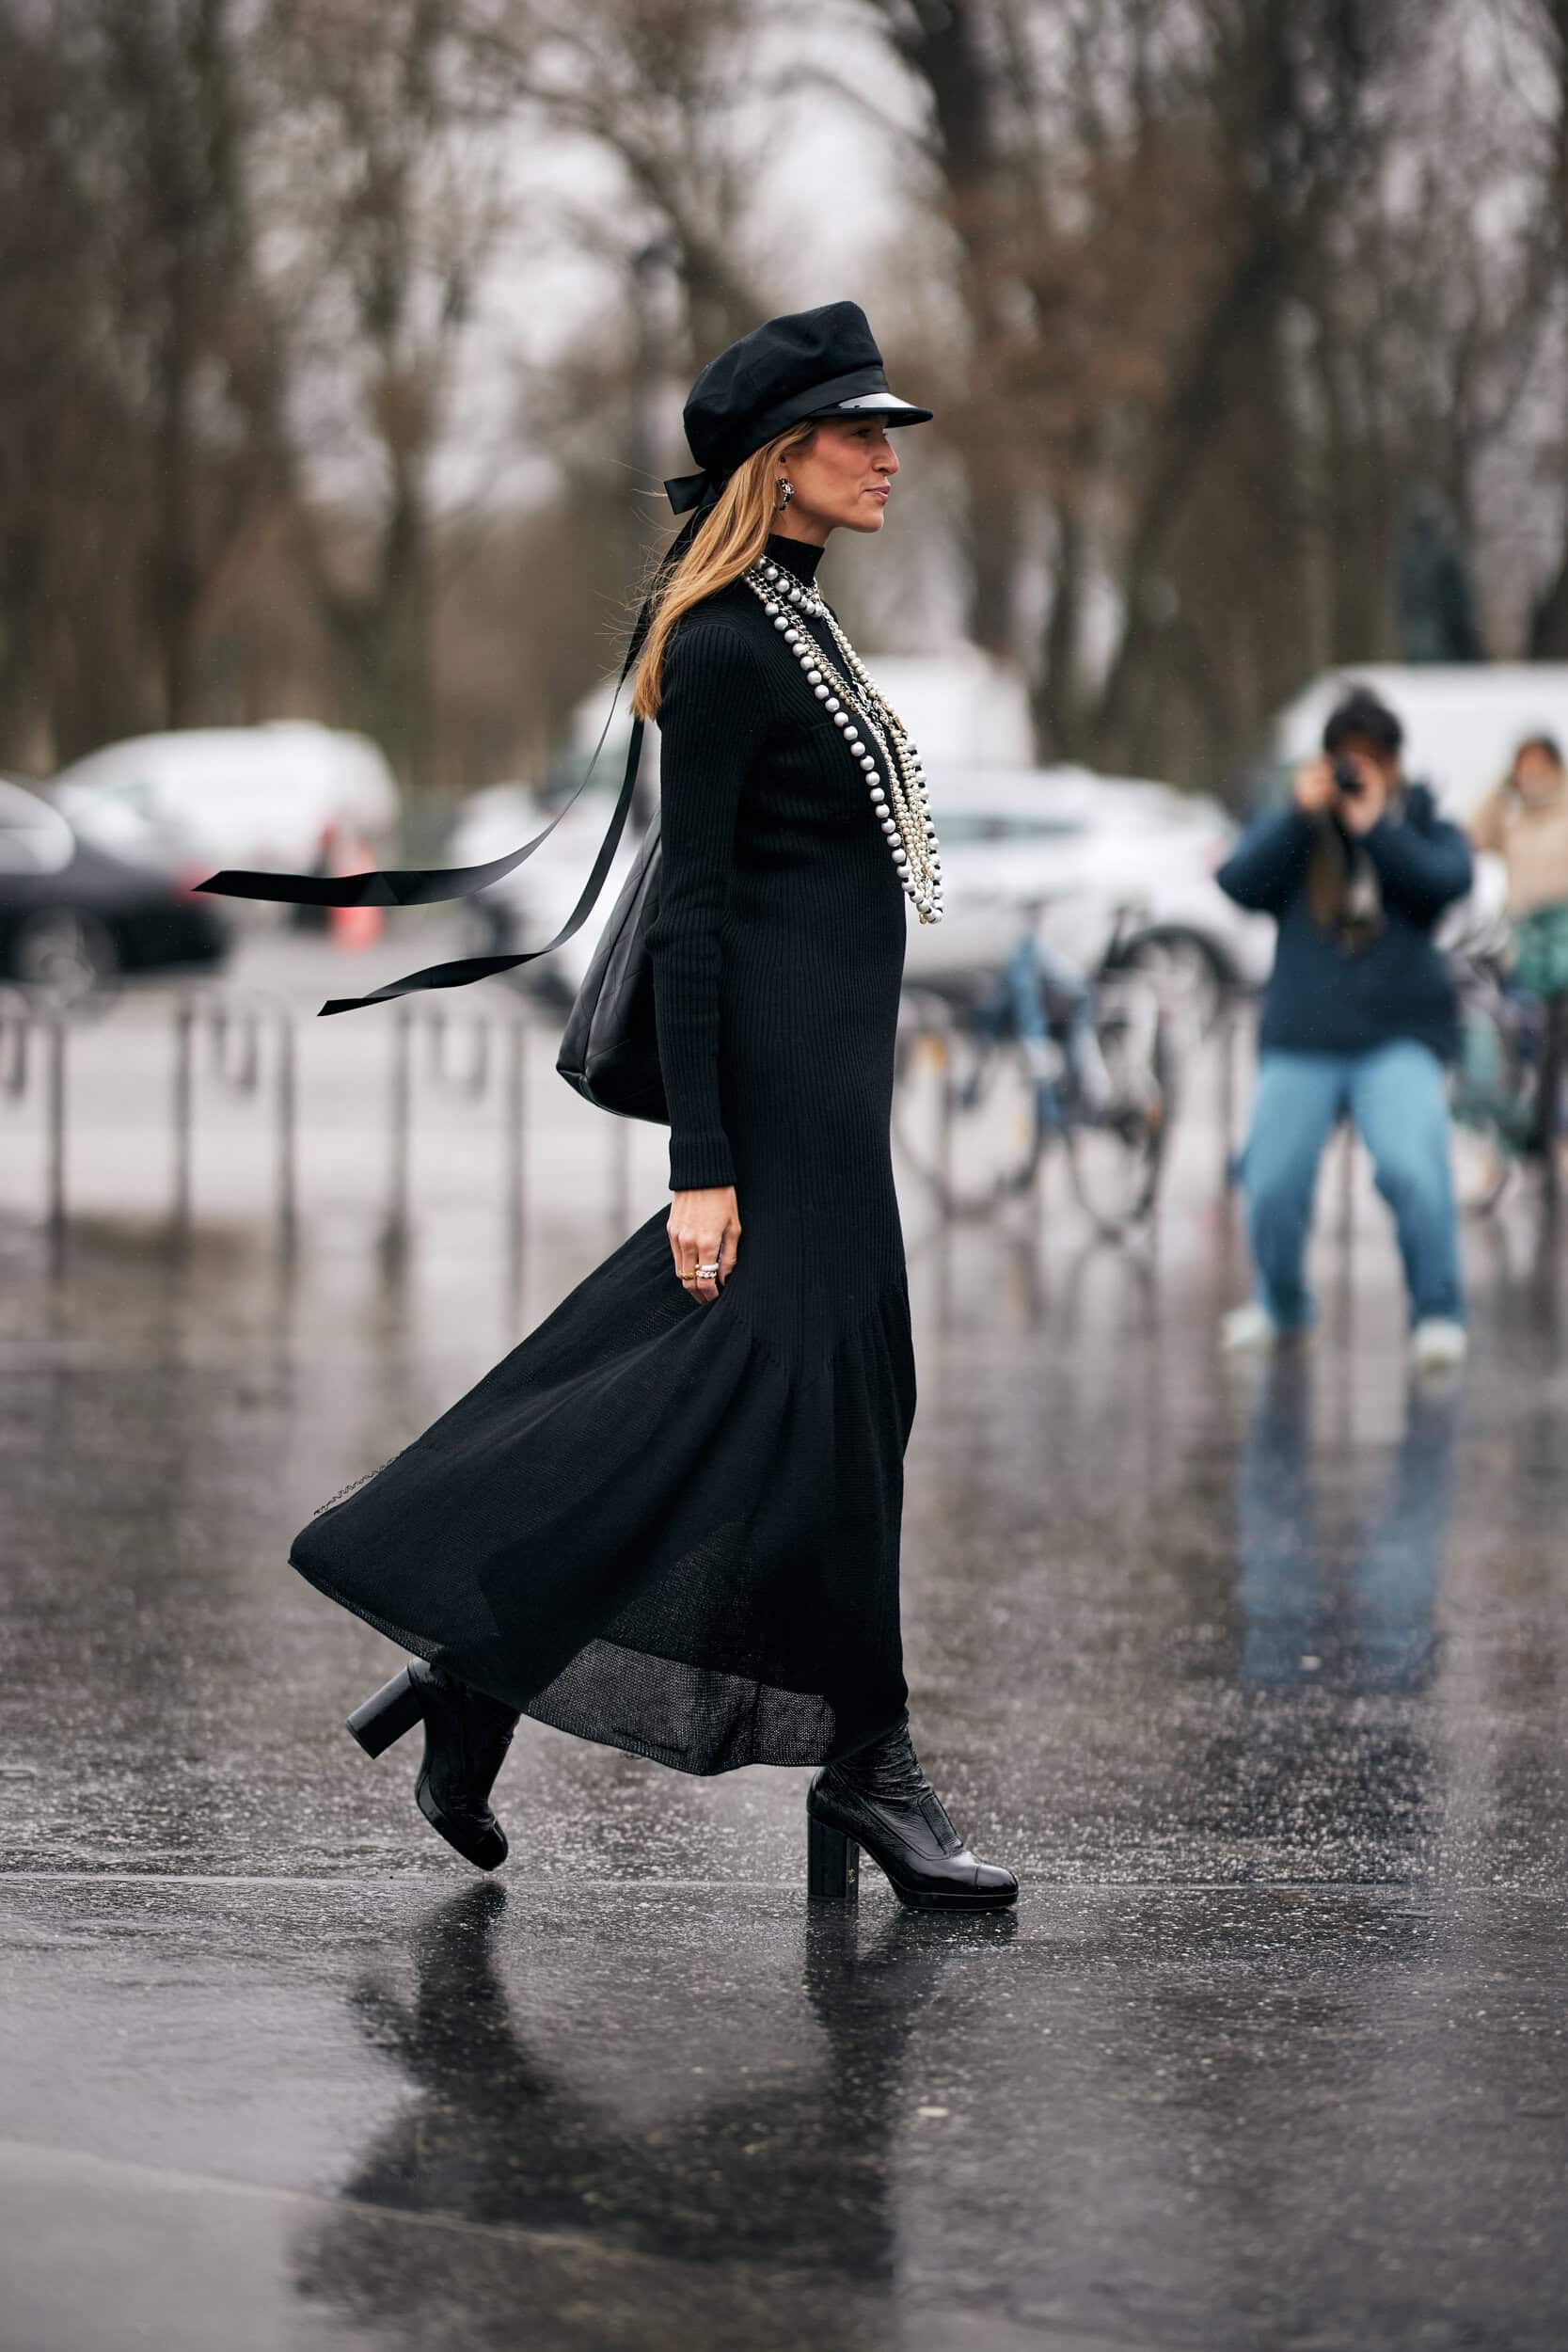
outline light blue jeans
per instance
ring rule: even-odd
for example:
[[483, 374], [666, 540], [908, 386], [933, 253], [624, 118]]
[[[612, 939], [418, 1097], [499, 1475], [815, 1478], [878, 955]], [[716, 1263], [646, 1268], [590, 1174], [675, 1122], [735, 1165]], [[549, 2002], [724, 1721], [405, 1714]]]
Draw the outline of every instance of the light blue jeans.
[[1433, 1317], [1464, 1320], [1464, 1301], [1449, 1147], [1449, 1123], [1441, 1064], [1429, 1047], [1401, 1040], [1357, 1055], [1270, 1051], [1262, 1055], [1251, 1128], [1240, 1165], [1260, 1301], [1282, 1328], [1302, 1327], [1314, 1318], [1304, 1270], [1318, 1168], [1328, 1137], [1341, 1115], [1351, 1120], [1371, 1156], [1377, 1187], [1392, 1211], [1409, 1292], [1412, 1322]]

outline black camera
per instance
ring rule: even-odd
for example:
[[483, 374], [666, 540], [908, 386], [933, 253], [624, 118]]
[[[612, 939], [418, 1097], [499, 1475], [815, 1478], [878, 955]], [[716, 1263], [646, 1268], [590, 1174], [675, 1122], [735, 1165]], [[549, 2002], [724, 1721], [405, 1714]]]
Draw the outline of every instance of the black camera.
[[1359, 798], [1363, 788], [1362, 779], [1354, 763], [1347, 757], [1341, 756], [1335, 760], [1332, 772], [1334, 785], [1341, 796], [1353, 799]]

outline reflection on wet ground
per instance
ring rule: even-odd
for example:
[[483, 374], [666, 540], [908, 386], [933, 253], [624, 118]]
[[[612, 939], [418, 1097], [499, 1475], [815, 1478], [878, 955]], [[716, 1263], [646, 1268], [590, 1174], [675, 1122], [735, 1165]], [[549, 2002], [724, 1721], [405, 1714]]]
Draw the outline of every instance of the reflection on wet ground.
[[500, 1792], [515, 1854], [504, 1884], [472, 1881], [412, 1813], [407, 1759], [360, 1760], [340, 1723], [388, 1654], [281, 1565], [298, 1518], [432, 1418], [596, 1256], [592, 1232], [499, 1283], [459, 1220], [433, 1228], [403, 1266], [313, 1245], [288, 1276], [245, 1233], [205, 1236], [180, 1264], [89, 1237], [57, 1282], [15, 1240], [3, 1325], [0, 1914], [8, 1982], [0, 2172], [17, 2261], [0, 2345], [47, 2352], [121, 2346], [841, 2346], [890, 2352], [1024, 2346], [1560, 2346], [1568, 2290], [1568, 2026], [1565, 2022], [1568, 1391], [1555, 1270], [1473, 1254], [1478, 1346], [1464, 1379], [1425, 1389], [1406, 1379], [1392, 1267], [1380, 1232], [1325, 1263], [1326, 1324], [1311, 1348], [1262, 1367], [1224, 1362], [1212, 1331], [1241, 1276], [1224, 1222], [1195, 1207], [1153, 1257], [975, 1232], [911, 1251], [924, 1388], [908, 1498], [907, 1645], [920, 1744], [975, 1842], [1018, 1864], [1026, 1889], [1015, 1921], [906, 1919], [873, 1881], [857, 1917], [807, 1915], [799, 1773], [750, 1772], [702, 1784], [525, 1725]]

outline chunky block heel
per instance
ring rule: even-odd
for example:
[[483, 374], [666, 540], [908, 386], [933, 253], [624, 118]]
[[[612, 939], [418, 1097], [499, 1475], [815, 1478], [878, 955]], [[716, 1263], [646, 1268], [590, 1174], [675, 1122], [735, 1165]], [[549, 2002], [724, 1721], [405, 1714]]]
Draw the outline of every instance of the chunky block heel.
[[858, 1896], [860, 1848], [839, 1829], [808, 1815], [808, 1894], [813, 1898], [855, 1901]]
[[347, 1719], [346, 1728], [370, 1756], [376, 1757], [424, 1719], [424, 1692], [411, 1668], [404, 1668], [362, 1704]]
[[843, 1760], [824, 1767], [812, 1782], [807, 1795], [809, 1886], [811, 1894], [852, 1898], [862, 1851], [881, 1869], [902, 1905], [923, 1911], [999, 1911], [1017, 1902], [1018, 1882], [1009, 1868], [979, 1861], [962, 1841], [922, 1770], [904, 1722]]

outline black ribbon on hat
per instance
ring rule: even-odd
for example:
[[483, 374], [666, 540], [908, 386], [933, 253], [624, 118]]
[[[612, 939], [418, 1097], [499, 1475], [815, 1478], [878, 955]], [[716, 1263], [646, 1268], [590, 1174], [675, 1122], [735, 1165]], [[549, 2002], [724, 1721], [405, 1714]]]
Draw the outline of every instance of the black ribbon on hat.
[[673, 510], [677, 516], [700, 505], [705, 510], [709, 509], [717, 500], [721, 485], [718, 479], [705, 470], [689, 475], [666, 480], [663, 486]]
[[[445, 902], [471, 896], [512, 874], [546, 842], [586, 788], [595, 770], [619, 696], [646, 640], [656, 593], [690, 545], [719, 494], [720, 485], [706, 474], [690, 478], [705, 486], [680, 504], [673, 494], [686, 484], [666, 485], [676, 513], [697, 506], [666, 552], [654, 588], [638, 613], [606, 724], [583, 778], [546, 826], [516, 850], [483, 865], [451, 869], [388, 869], [343, 876], [300, 875], [225, 868], [194, 887], [208, 894], [269, 902], [333, 908], [411, 906]], [[570, 940], [588, 919], [612, 866], [633, 802], [645, 724], [639, 717], [633, 721], [622, 785], [609, 824], [582, 890], [565, 924], [545, 946], [518, 953], [464, 958], [426, 967], [358, 997], [329, 1000], [320, 1008], [320, 1018], [387, 1002], [416, 993], [465, 986], [506, 972], [548, 954]]]

